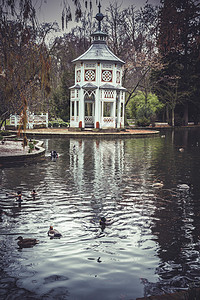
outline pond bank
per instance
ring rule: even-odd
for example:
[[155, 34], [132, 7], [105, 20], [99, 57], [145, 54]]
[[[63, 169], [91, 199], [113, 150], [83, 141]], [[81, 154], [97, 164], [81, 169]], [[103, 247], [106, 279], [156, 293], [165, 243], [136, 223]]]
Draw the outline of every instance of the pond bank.
[[[64, 137], [62, 136], [71, 137], [104, 137], [112, 137], [110, 138], [120, 137], [124, 138], [128, 137], [128, 138], [132, 137], [136, 137], [153, 136], [159, 134], [159, 131], [155, 129], [128, 129], [121, 131], [96, 131], [88, 129], [89, 130], [79, 131], [72, 131], [67, 128], [41, 128], [39, 129], [31, 129], [26, 130], [26, 134], [29, 136], [39, 136], [52, 137], [50, 136], [59, 137]], [[15, 134], [15, 131], [11, 131], [14, 132]]]
[[1, 142], [0, 147], [0, 164], [16, 162], [28, 161], [35, 160], [35, 158], [37, 158], [42, 157], [45, 153], [45, 149], [42, 147], [43, 143], [42, 141], [36, 141], [36, 144], [34, 145], [34, 149], [30, 150], [30, 147], [28, 146], [23, 147], [22, 142], [22, 140], [13, 140], [9, 138], [8, 139], [6, 138], [3, 144]]
[[[145, 130], [141, 129], [131, 129], [120, 131], [104, 131], [102, 132], [90, 130], [78, 131], [71, 131], [67, 128], [43, 128], [39, 129], [26, 129], [26, 135], [31, 138], [40, 137], [50, 138], [55, 137], [55, 138], [60, 137], [86, 138], [113, 138], [148, 137], [154, 136], [159, 134], [159, 131], [149, 129]], [[5, 141], [4, 144], [0, 144], [0, 165], [6, 163], [19, 162], [32, 161], [39, 157], [44, 156], [45, 152], [45, 148], [42, 148], [43, 142], [38, 140], [36, 146], [35, 144], [35, 149], [30, 152], [29, 149], [29, 145], [24, 148], [22, 146], [22, 140], [15, 141], [9, 137], [5, 137]], [[18, 131], [9, 131], [16, 135]]]

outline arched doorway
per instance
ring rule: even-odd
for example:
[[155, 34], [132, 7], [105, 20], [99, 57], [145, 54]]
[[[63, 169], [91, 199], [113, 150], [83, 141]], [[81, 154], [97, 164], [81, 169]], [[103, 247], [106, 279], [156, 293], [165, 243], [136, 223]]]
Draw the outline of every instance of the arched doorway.
[[88, 91], [84, 91], [84, 97], [85, 115], [85, 127], [88, 128], [94, 128], [95, 110], [95, 91], [89, 90]]

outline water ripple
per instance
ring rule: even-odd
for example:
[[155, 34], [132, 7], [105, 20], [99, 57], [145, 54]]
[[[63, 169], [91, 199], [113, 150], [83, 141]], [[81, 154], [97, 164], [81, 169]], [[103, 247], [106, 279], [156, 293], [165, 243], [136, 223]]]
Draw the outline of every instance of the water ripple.
[[[22, 299], [30, 296], [34, 299], [112, 299], [129, 299], [187, 288], [191, 284], [197, 284], [200, 279], [198, 272], [200, 266], [199, 255], [199, 231], [200, 227], [199, 214], [199, 190], [195, 180], [199, 176], [200, 165], [198, 153], [187, 151], [185, 159], [176, 151], [171, 142], [157, 139], [117, 140], [95, 140], [57, 139], [45, 140], [47, 155], [44, 161], [35, 165], [17, 166], [1, 169], [0, 205], [5, 213], [0, 223], [1, 263], [3, 271], [0, 282], [0, 292], [5, 297]], [[38, 238], [39, 242], [34, 248], [19, 249], [15, 241], [19, 235]], [[47, 234], [50, 224], [62, 233], [62, 239], [50, 239]], [[186, 176], [191, 176], [190, 180], [194, 186], [192, 191], [180, 191], [178, 184], [189, 181]], [[20, 207], [15, 199], [6, 195], [21, 190], [23, 201]], [[61, 154], [56, 162], [51, 161], [48, 154], [51, 149], [56, 149]], [[161, 179], [164, 183], [163, 189], [158, 190], [152, 189], [152, 183]], [[105, 216], [108, 224], [102, 229], [99, 224], [100, 216]], [[38, 193], [34, 199], [30, 194], [34, 188]], [[71, 150], [76, 146], [76, 154]], [[196, 173], [192, 175], [195, 167]], [[187, 171], [183, 169], [183, 163]]]

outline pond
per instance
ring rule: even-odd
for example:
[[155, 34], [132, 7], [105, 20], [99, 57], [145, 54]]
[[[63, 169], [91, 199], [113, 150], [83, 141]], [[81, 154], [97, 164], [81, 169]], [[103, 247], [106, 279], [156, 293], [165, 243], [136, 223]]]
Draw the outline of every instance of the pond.
[[[60, 138], [43, 139], [46, 150], [45, 159], [36, 163], [0, 168], [0, 206], [4, 211], [0, 224], [0, 258], [1, 268], [0, 295], [1, 299], [25, 299], [114, 300], [121, 299], [126, 300], [180, 290], [199, 285], [200, 277], [200, 259], [199, 255], [200, 243], [200, 129], [180, 130], [161, 132], [159, 136], [150, 138], [114, 139], [86, 139]], [[38, 239], [40, 243], [30, 248], [19, 248], [15, 239], [19, 236]], [[50, 239], [47, 234], [50, 224], [62, 233], [61, 239]], [[20, 206], [10, 194], [21, 190], [23, 201]], [[98, 222], [102, 216], [106, 217], [108, 223], [103, 231]], [[49, 155], [50, 151], [55, 149], [59, 153], [59, 157], [52, 160]], [[163, 182], [163, 187], [157, 188], [152, 185], [157, 182]], [[35, 199], [29, 194], [34, 188], [37, 192]]]

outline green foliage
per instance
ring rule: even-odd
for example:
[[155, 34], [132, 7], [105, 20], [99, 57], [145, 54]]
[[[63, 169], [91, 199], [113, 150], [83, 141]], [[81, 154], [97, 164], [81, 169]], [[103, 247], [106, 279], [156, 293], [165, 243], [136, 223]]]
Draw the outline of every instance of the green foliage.
[[29, 151], [27, 152], [31, 153], [34, 149], [34, 144], [31, 142], [29, 142]]
[[13, 134], [8, 131], [4, 130], [0, 130], [0, 140], [2, 141], [6, 135], [7, 136], [11, 135]]
[[147, 126], [151, 123], [155, 121], [156, 114], [163, 108], [163, 104], [160, 102], [155, 94], [149, 93], [147, 95], [141, 91], [139, 91], [135, 96], [131, 98], [127, 107], [128, 113], [130, 117], [135, 119], [136, 120], [136, 124], [140, 126]]
[[49, 127], [56, 127], [54, 128], [63, 127], [67, 127], [69, 126], [69, 122], [66, 122], [59, 118], [58, 119], [54, 119], [50, 121], [49, 122]]
[[[188, 115], [191, 119], [190, 111], [185, 108], [194, 104], [198, 110], [200, 87], [199, 83], [200, 73], [200, 67], [199, 47], [200, 43], [199, 39], [200, 29], [199, 24], [200, 20], [199, 7], [199, 1], [193, 0], [189, 1], [165, 0], [160, 8], [160, 14], [159, 33], [157, 43], [159, 51], [162, 55], [162, 62], [164, 67], [156, 77], [157, 77], [156, 83], [159, 94], [164, 91], [162, 98], [167, 98], [163, 100], [169, 104], [171, 110], [175, 110], [181, 116], [181, 105], [185, 110], [183, 124], [187, 123]], [[175, 94], [172, 89], [172, 79], [176, 77], [178, 80], [177, 89], [174, 102], [173, 98], [173, 93]], [[165, 97], [166, 93], [171, 94], [169, 97]], [[167, 80], [167, 84], [170, 88], [166, 88], [166, 78]], [[176, 106], [181, 103], [178, 107]]]
[[140, 118], [136, 120], [136, 125], [141, 127], [145, 127], [150, 125], [151, 123], [150, 118], [147, 118], [143, 116], [143, 117]]
[[65, 122], [69, 120], [70, 116], [70, 110], [69, 112], [70, 104], [70, 93], [69, 88], [71, 84], [72, 80], [74, 80], [74, 72], [73, 74], [67, 71], [65, 71], [61, 79], [61, 84], [53, 93], [51, 101], [52, 101], [52, 109], [51, 114], [55, 116], [53, 117], [60, 118], [65, 121]]

